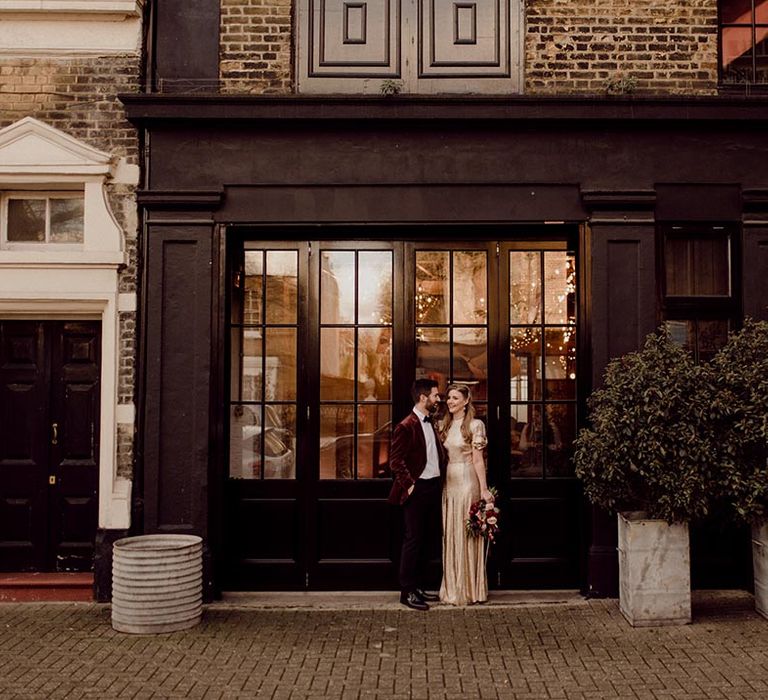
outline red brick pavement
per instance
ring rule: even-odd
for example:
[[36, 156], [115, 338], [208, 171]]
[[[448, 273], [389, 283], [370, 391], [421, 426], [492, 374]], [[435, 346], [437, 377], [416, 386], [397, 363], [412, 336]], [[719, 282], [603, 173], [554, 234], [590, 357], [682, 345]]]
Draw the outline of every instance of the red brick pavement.
[[77, 603], [0, 604], [0, 695], [1, 699], [74, 698], [491, 698], [728, 698], [768, 698], [768, 621], [753, 613], [751, 595], [737, 592], [696, 593], [692, 626], [633, 629], [622, 619], [615, 600], [578, 601], [551, 605], [492, 606], [413, 612], [403, 608], [335, 610], [301, 609], [258, 609], [219, 604], [206, 607], [202, 624], [190, 631], [154, 636], [136, 636], [117, 633], [111, 629], [109, 606]]

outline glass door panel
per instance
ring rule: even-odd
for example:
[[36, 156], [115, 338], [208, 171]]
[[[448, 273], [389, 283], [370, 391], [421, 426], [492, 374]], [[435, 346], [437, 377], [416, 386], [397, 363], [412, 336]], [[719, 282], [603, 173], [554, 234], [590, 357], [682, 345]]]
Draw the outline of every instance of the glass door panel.
[[319, 475], [321, 480], [351, 480], [389, 477], [389, 447], [392, 413], [393, 301], [394, 256], [391, 250], [324, 250], [320, 250], [320, 324], [319, 328], [320, 384]]
[[416, 250], [414, 254], [413, 282], [415, 289], [413, 303], [416, 368], [415, 376], [437, 380], [441, 394], [445, 393], [447, 386], [454, 381], [469, 385], [479, 415], [487, 414], [489, 363], [489, 259], [488, 244], [481, 244], [481, 249]]
[[573, 475], [570, 461], [571, 445], [575, 436], [576, 404], [576, 274], [575, 252], [567, 250], [566, 243], [538, 244], [535, 250], [513, 249], [508, 251], [509, 287], [509, 302], [510, 436], [511, 477], [536, 478]]
[[[492, 482], [499, 487], [503, 524], [499, 539], [492, 551], [489, 564], [489, 579], [499, 588], [554, 587], [558, 582], [566, 587], [577, 585], [579, 578], [579, 547], [581, 532], [581, 489], [572, 472], [571, 457], [577, 426], [577, 312], [576, 246], [578, 239], [576, 228], [562, 228], [558, 237], [500, 241], [499, 250], [497, 346], [504, 372], [492, 373], [491, 394], [499, 397], [499, 431], [489, 441], [489, 470]], [[492, 452], [493, 438], [501, 442], [500, 450]]]
[[236, 479], [296, 479], [296, 433], [298, 310], [298, 250], [245, 250], [242, 264], [233, 276], [230, 329], [231, 370], [230, 395], [230, 477]]

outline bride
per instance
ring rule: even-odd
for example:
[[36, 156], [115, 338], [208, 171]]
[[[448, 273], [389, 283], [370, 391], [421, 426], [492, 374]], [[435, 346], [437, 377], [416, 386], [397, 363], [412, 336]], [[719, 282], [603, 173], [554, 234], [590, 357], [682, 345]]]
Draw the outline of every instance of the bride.
[[456, 605], [464, 605], [486, 601], [488, 588], [485, 564], [484, 539], [467, 534], [465, 525], [471, 504], [481, 498], [491, 503], [494, 499], [487, 486], [485, 461], [482, 453], [487, 443], [485, 427], [482, 421], [476, 418], [469, 387], [462, 384], [453, 384], [448, 387], [446, 402], [448, 413], [440, 425], [439, 434], [449, 456], [442, 502], [443, 532], [443, 578], [439, 594], [441, 602]]

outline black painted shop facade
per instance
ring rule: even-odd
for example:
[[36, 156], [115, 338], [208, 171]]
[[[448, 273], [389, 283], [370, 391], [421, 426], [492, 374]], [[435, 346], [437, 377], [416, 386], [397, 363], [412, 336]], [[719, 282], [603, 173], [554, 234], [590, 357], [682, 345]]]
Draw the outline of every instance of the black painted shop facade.
[[[759, 98], [641, 99], [204, 97], [179, 95], [122, 96], [129, 119], [142, 130], [147, 156], [141, 206], [143, 216], [139, 447], [133, 519], [136, 532], [200, 533], [206, 542], [209, 590], [395, 589], [399, 515], [386, 506], [388, 431], [411, 407], [407, 389], [415, 375], [470, 382], [489, 434], [488, 471], [502, 498], [504, 537], [490, 557], [490, 581], [495, 588], [578, 588], [600, 596], [616, 592], [615, 521], [585, 504], [569, 461], [569, 445], [585, 416], [585, 401], [609, 358], [634, 349], [663, 320], [703, 359], [743, 315], [768, 316], [768, 103]], [[694, 585], [744, 586], [749, 580], [748, 538], [713, 526], [693, 533]]]

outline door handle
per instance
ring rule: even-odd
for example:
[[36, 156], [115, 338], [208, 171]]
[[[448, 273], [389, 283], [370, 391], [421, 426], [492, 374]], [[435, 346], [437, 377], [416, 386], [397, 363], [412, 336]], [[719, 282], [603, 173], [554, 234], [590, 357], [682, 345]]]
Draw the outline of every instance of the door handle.
[[51, 445], [57, 445], [58, 443], [58, 423], [54, 422], [51, 427], [52, 429]]

